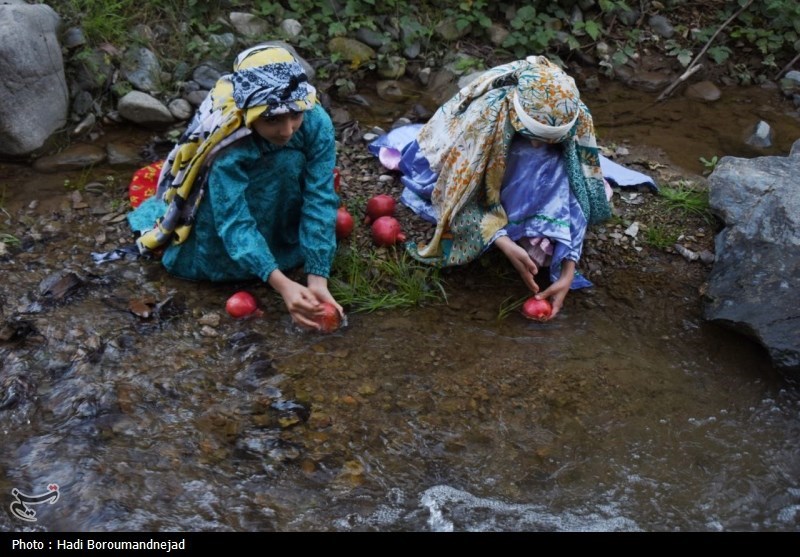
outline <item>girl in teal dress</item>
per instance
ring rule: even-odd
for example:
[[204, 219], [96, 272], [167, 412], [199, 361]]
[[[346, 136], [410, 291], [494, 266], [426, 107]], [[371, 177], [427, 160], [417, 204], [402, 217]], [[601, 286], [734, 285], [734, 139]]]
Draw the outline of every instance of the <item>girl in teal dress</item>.
[[[158, 255], [167, 272], [189, 280], [226, 281], [262, 280], [281, 294], [293, 322], [304, 328], [319, 329], [314, 317], [322, 314], [322, 301], [332, 303], [342, 315], [342, 308], [328, 291], [328, 280], [336, 248], [335, 223], [339, 199], [332, 184], [336, 156], [334, 130], [329, 116], [317, 101], [315, 88], [308, 83], [301, 65], [286, 49], [261, 44], [238, 55], [233, 73], [222, 77], [198, 110], [184, 134], [163, 165], [156, 193], [128, 216], [132, 228], [140, 234], [136, 242], [141, 253]], [[292, 280], [285, 272], [304, 267], [305, 285]]]

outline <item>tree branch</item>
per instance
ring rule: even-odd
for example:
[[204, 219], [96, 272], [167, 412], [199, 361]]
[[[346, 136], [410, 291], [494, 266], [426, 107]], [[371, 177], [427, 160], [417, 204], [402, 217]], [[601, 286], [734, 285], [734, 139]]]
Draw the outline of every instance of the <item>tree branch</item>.
[[668, 96], [675, 88], [680, 83], [686, 79], [696, 71], [700, 66], [694, 69], [698, 61], [705, 53], [722, 30], [735, 19], [752, 4], [754, 0], [750, 0], [720, 26], [698, 54], [689, 65], [683, 75], [665, 89], [657, 99], [657, 101], [660, 101]]
[[780, 79], [783, 74], [787, 73], [790, 68], [799, 60], [800, 60], [800, 53], [792, 59], [775, 77], [775, 81], [776, 80]]

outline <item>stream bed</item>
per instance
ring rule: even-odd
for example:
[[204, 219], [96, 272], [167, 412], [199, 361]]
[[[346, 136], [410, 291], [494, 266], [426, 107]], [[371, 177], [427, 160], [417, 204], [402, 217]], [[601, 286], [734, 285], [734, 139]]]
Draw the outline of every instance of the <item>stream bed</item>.
[[[597, 287], [572, 293], [557, 320], [534, 323], [515, 313], [499, 320], [498, 306], [520, 288], [480, 265], [446, 275], [447, 304], [348, 315], [348, 326], [327, 336], [293, 330], [278, 298], [264, 285], [197, 284], [170, 277], [153, 261], [123, 259], [96, 265], [90, 254], [129, 240], [119, 189], [66, 190], [63, 181], [80, 175], [39, 175], [26, 166], [3, 165], [5, 231], [25, 238], [20, 249], [0, 258], [3, 341], [0, 345], [0, 504], [0, 530], [66, 532], [521, 531], [800, 531], [800, 391], [772, 369], [765, 351], [753, 342], [703, 320], [700, 292], [705, 271], [675, 255], [607, 270]], [[595, 94], [590, 101], [601, 141], [658, 149], [676, 170], [701, 175], [700, 156], [752, 156], [742, 140], [750, 124], [768, 118], [777, 132], [774, 153], [783, 154], [800, 134], [798, 119], [787, 117], [775, 91], [757, 90], [723, 94], [725, 105], [675, 99], [656, 106], [648, 95], [620, 88]], [[225, 299], [240, 287], [250, 289], [265, 307], [264, 317], [235, 321], [224, 313]], [[14, 494], [45, 495], [54, 484], [60, 496], [53, 504], [28, 505], [36, 514], [21, 518]], [[131, 171], [96, 168], [96, 175], [115, 174], [120, 185]], [[365, 114], [371, 125], [386, 125], [385, 114]], [[136, 131], [129, 141], [143, 143], [148, 134]]]

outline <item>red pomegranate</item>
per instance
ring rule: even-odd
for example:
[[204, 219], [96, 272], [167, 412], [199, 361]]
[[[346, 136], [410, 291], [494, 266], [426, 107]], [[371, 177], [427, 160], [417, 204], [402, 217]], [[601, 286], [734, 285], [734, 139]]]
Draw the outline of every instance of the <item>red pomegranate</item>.
[[351, 214], [347, 211], [346, 207], [342, 206], [337, 210], [336, 225], [336, 235], [337, 239], [343, 239], [349, 237], [354, 227], [354, 220]]
[[242, 319], [250, 317], [257, 317], [263, 315], [263, 311], [258, 306], [256, 298], [250, 293], [246, 291], [239, 291], [230, 296], [226, 303], [226, 310], [229, 315], [236, 319]]
[[388, 216], [381, 216], [374, 221], [371, 227], [371, 230], [374, 243], [379, 246], [388, 246], [393, 245], [399, 242], [404, 242], [406, 238], [402, 231], [399, 223], [394, 217]]
[[396, 201], [391, 196], [384, 194], [379, 194], [369, 199], [366, 205], [366, 211], [365, 224], [370, 224], [382, 216], [393, 216], [396, 206]]
[[546, 300], [542, 299], [538, 299], [532, 296], [522, 305], [522, 315], [528, 319], [539, 321], [545, 321], [549, 319], [552, 313], [552, 305]]
[[333, 174], [334, 178], [334, 189], [337, 194], [339, 194], [341, 190], [341, 175], [338, 169], [339, 168], [334, 168]]

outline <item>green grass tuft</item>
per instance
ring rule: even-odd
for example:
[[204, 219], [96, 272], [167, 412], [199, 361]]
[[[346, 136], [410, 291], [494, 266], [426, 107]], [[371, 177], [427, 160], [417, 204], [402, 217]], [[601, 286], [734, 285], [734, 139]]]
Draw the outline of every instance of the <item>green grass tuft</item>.
[[645, 242], [649, 245], [661, 249], [665, 249], [673, 246], [677, 241], [679, 234], [669, 230], [665, 227], [656, 225], [648, 227], [645, 233]]
[[518, 298], [511, 296], [505, 299], [500, 305], [498, 312], [498, 321], [506, 318], [513, 313], [519, 310], [525, 302], [532, 294], [526, 294], [525, 296]]
[[19, 239], [15, 236], [7, 233], [0, 233], [0, 243], [17, 246], [21, 243]]
[[330, 291], [338, 302], [353, 312], [371, 312], [382, 309], [396, 309], [446, 301], [446, 294], [439, 270], [416, 261], [402, 250], [387, 250], [384, 255], [374, 251], [361, 253], [351, 247], [342, 245], [337, 252], [329, 282]]
[[696, 189], [686, 182], [681, 181], [672, 186], [664, 186], [659, 190], [659, 194], [667, 201], [668, 210], [680, 211], [684, 214], [692, 214], [700, 217], [709, 222], [714, 219], [710, 209], [708, 192], [703, 190]]

